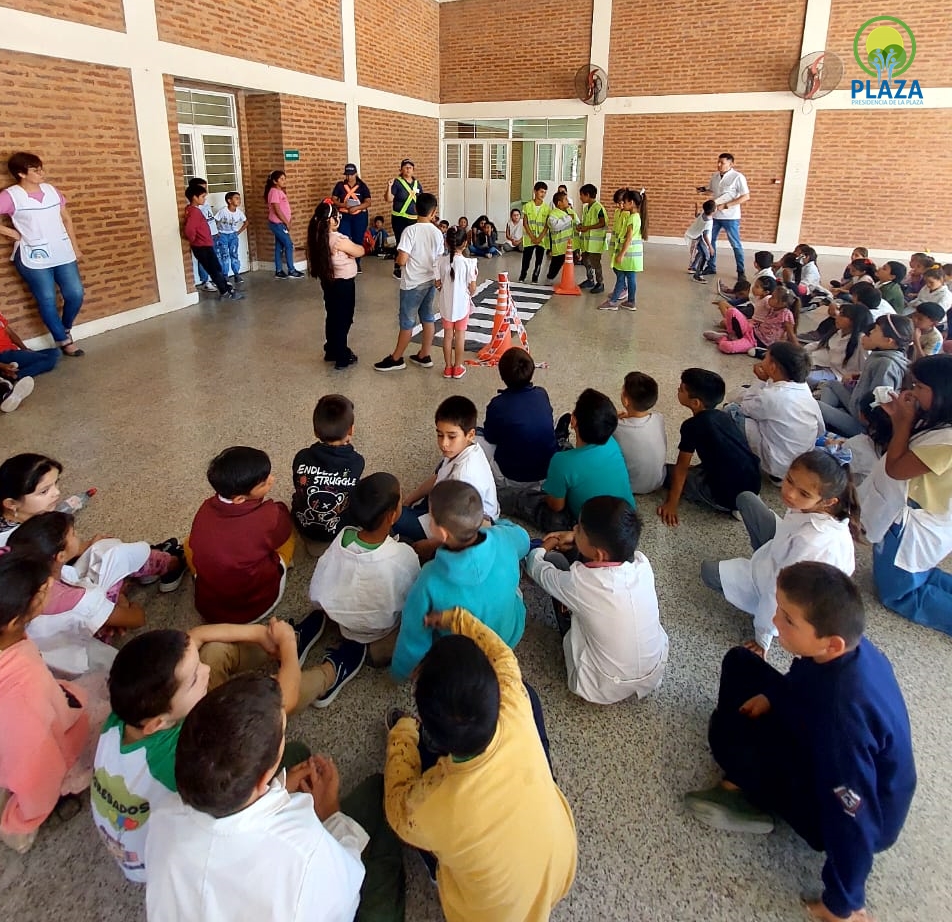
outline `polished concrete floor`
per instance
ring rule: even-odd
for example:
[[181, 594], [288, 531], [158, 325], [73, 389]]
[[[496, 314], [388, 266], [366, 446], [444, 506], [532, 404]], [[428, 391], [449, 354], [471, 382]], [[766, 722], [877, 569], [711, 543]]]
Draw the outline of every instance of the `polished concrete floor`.
[[[390, 470], [411, 490], [437, 463], [432, 414], [440, 399], [453, 391], [469, 395], [482, 410], [500, 384], [495, 369], [472, 369], [462, 381], [443, 381], [440, 366], [381, 375], [370, 367], [393, 346], [397, 294], [388, 263], [369, 260], [359, 282], [358, 310], [351, 341], [361, 363], [338, 373], [321, 361], [322, 309], [318, 285], [310, 280], [277, 282], [264, 272], [251, 280], [248, 299], [232, 305], [205, 295], [198, 306], [85, 341], [85, 359], [65, 359], [17, 412], [0, 419], [4, 456], [27, 450], [46, 452], [64, 462], [61, 484], [71, 493], [96, 485], [100, 493], [79, 519], [79, 531], [155, 541], [187, 533], [194, 511], [209, 492], [203, 475], [208, 460], [225, 445], [248, 444], [268, 450], [279, 478], [274, 496], [288, 498], [292, 453], [311, 441], [311, 411], [320, 394], [342, 391], [357, 404], [356, 441], [369, 470]], [[529, 624], [517, 651], [526, 676], [538, 690], [546, 709], [555, 773], [575, 813], [581, 849], [575, 888], [553, 915], [558, 920], [657, 922], [790, 922], [803, 918], [799, 895], [818, 891], [821, 859], [784, 826], [768, 837], [731, 836], [697, 826], [680, 806], [681, 793], [710, 783], [717, 775], [705, 742], [722, 653], [750, 635], [750, 621], [702, 586], [697, 573], [702, 557], [749, 554], [743, 527], [733, 520], [686, 506], [679, 529], [666, 529], [654, 514], [657, 496], [640, 502], [645, 524], [642, 547], [654, 566], [663, 622], [672, 642], [664, 686], [650, 699], [600, 709], [571, 696], [566, 688], [559, 638], [541, 592], [524, 582]], [[730, 386], [749, 379], [752, 360], [721, 355], [699, 336], [714, 320], [711, 286], [695, 285], [683, 271], [684, 249], [648, 244], [637, 314], [596, 312], [596, 297], [554, 298], [527, 327], [536, 360], [550, 363], [535, 375], [561, 413], [587, 385], [617, 397], [625, 372], [637, 368], [659, 379], [672, 459], [683, 411], [674, 397], [681, 368], [698, 364], [722, 372]], [[869, 635], [892, 659], [911, 712], [921, 785], [905, 830], [896, 847], [878, 858], [868, 889], [869, 909], [883, 922], [949, 919], [950, 888], [946, 857], [952, 849], [952, 714], [947, 691], [952, 664], [951, 639], [886, 613], [873, 598], [867, 548], [859, 548], [857, 576], [869, 605]], [[144, 918], [142, 890], [126, 882], [98, 840], [87, 814], [64, 823], [51, 819], [27, 856], [0, 851], [0, 919], [132, 921]], [[383, 764], [385, 707], [409, 702], [409, 691], [368, 668], [345, 689], [332, 707], [291, 718], [288, 733], [336, 757], [345, 789]], [[152, 626], [189, 627], [197, 622], [188, 587], [161, 597], [153, 589], [135, 589]], [[407, 852], [409, 920], [438, 920], [439, 904], [416, 859]], [[279, 614], [293, 618], [307, 612], [306, 589], [313, 565], [301, 548]], [[843, 259], [823, 260], [824, 278], [841, 271]], [[507, 259], [479, 264], [483, 272], [509, 265]], [[765, 486], [765, 496], [776, 506], [777, 491]], [[785, 655], [778, 649], [770, 658], [781, 666]]]

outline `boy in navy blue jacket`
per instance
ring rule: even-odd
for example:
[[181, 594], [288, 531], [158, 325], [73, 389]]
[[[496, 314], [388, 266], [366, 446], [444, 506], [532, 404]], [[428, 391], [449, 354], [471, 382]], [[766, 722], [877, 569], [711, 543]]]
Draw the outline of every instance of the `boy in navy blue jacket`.
[[729, 650], [723, 662], [717, 707], [710, 720], [709, 739], [712, 753], [726, 775], [718, 787], [685, 795], [685, 806], [702, 823], [730, 831], [766, 833], [774, 828], [770, 811], [788, 822], [813, 849], [826, 852], [822, 896], [806, 905], [812, 917], [828, 922], [865, 919], [865, 886], [875, 853], [889, 848], [897, 839], [906, 818], [916, 785], [909, 719], [893, 670], [885, 656], [863, 636], [865, 616], [859, 593], [852, 581], [834, 566], [807, 561], [784, 568], [778, 575], [776, 625], [781, 645], [797, 658], [785, 676], [744, 646]]
[[502, 475], [504, 485], [538, 485], [546, 478], [550, 461], [558, 447], [553, 421], [553, 414], [547, 391], [531, 384], [535, 368], [534, 361], [526, 351], [518, 347], [512, 347], [503, 354], [498, 366], [499, 374], [506, 386], [487, 406], [483, 431], [484, 449], [494, 445], [496, 453], [485, 452], [494, 462], [494, 471]]

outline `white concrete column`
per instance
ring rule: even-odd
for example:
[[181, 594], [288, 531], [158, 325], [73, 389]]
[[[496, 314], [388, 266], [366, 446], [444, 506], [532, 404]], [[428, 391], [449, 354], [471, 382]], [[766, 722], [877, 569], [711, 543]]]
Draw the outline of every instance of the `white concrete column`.
[[359, 110], [355, 92], [358, 85], [355, 14], [355, 0], [341, 0], [340, 8], [342, 31], [343, 75], [346, 99], [345, 104], [345, 114], [348, 160], [360, 167], [360, 143]]
[[[583, 178], [585, 182], [591, 183], [600, 188], [604, 150], [605, 115], [603, 110], [593, 108], [587, 117]], [[609, 61], [613, 0], [593, 0], [589, 62], [609, 72]], [[611, 78], [609, 73], [609, 93], [611, 85]]]

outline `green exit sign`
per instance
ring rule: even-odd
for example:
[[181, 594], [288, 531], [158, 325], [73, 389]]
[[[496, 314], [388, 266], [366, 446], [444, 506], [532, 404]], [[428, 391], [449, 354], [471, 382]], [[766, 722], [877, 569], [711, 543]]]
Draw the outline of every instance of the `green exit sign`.
[[286, 162], [291, 161], [300, 161], [300, 154], [299, 150], [293, 149], [284, 149], [284, 159]]

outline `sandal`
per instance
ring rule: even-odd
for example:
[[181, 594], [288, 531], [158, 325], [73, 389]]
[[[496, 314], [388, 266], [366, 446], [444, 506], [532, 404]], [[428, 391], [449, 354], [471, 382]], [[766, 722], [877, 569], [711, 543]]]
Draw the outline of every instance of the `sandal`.
[[68, 334], [68, 339], [65, 343], [58, 344], [63, 355], [71, 357], [81, 357], [85, 355], [85, 352], [82, 348], [76, 347], [71, 351], [67, 351], [69, 347], [75, 346], [71, 334]]

